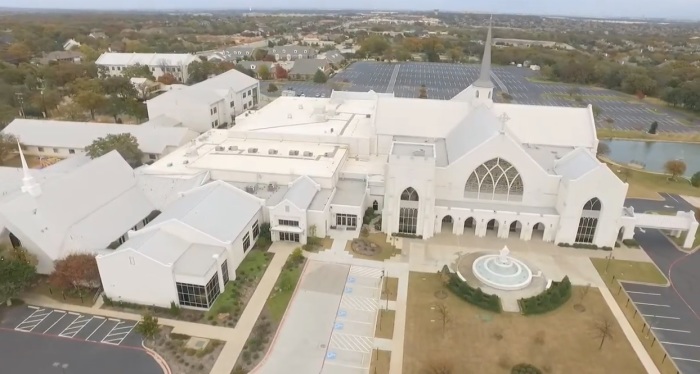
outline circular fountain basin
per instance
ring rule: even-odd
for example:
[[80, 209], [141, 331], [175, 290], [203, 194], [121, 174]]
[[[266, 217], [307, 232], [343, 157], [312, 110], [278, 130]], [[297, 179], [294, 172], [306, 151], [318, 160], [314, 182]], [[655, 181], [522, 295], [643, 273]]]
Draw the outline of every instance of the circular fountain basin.
[[495, 289], [511, 291], [526, 288], [532, 281], [532, 272], [527, 265], [521, 261], [511, 257], [507, 257], [496, 255], [485, 255], [476, 259], [472, 265], [472, 270], [475, 277], [484, 284]]

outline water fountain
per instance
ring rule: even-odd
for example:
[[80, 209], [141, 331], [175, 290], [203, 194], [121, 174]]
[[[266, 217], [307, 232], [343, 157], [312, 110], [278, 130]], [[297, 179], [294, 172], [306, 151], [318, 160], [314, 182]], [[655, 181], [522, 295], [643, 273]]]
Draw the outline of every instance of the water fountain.
[[478, 257], [472, 264], [472, 271], [475, 277], [482, 283], [495, 289], [509, 291], [525, 289], [532, 281], [533, 275], [531, 269], [523, 262], [510, 256], [510, 251], [506, 246], [497, 254], [489, 254]]

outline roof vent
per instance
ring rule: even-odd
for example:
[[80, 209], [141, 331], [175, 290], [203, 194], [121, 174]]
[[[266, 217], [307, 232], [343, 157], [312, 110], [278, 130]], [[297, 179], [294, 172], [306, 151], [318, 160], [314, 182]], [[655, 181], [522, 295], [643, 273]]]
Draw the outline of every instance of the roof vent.
[[313, 152], [309, 151], [304, 151], [303, 154], [304, 157], [313, 157]]
[[324, 155], [324, 157], [332, 157], [332, 153], [330, 152], [325, 152]]
[[254, 154], [258, 152], [258, 148], [252, 147], [254, 148], [248, 148], [248, 153], [250, 153]]
[[278, 150], [274, 149], [269, 149], [268, 152], [269, 155], [274, 155], [278, 154]]
[[226, 149], [222, 146], [216, 146], [215, 149], [217, 151], [223, 151]]
[[371, 114], [366, 114], [366, 118], [371, 118]]
[[292, 119], [292, 114], [290, 113], [288, 113], [287, 117], [288, 119]]
[[255, 192], [255, 188], [254, 187], [249, 185], [250, 186], [246, 186], [245, 189], [246, 192], [252, 194]]
[[298, 107], [298, 109], [301, 109], [299, 110], [303, 109], [303, 104], [299, 104]]
[[290, 156], [297, 156], [299, 155], [299, 151], [297, 150], [290, 150], [289, 153]]
[[238, 146], [234, 145], [228, 147], [228, 151], [236, 151], [238, 150]]
[[186, 165], [187, 164], [189, 164], [189, 160], [184, 160], [182, 163]]
[[173, 163], [171, 162], [166, 165], [168, 167], [172, 167], [173, 165]]
[[413, 152], [413, 156], [425, 156], [425, 150], [421, 149]]

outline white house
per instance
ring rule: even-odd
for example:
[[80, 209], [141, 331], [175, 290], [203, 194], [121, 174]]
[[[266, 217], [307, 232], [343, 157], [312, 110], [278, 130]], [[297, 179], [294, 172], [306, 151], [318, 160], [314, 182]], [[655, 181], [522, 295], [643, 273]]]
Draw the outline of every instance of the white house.
[[186, 83], [189, 77], [188, 68], [192, 62], [198, 61], [197, 56], [190, 54], [170, 54], [148, 53], [128, 53], [104, 52], [95, 62], [102, 76], [121, 76], [124, 70], [128, 67], [137, 65], [146, 66], [151, 70], [152, 74], [156, 79], [166, 73], [172, 74], [178, 82]]
[[38, 259], [37, 272], [48, 275], [53, 269], [54, 261], [73, 253], [93, 253], [117, 246], [126, 240], [126, 233], [144, 226], [156, 213], [153, 206], [137, 185], [133, 170], [115, 151], [93, 160], [78, 156], [39, 172], [29, 170], [20, 150], [23, 167], [21, 173], [2, 173], [15, 176], [4, 181], [5, 185], [0, 198], [0, 239], [25, 248]]
[[632, 238], [636, 226], [688, 231], [693, 238], [698, 224], [692, 216], [682, 212], [674, 217], [639, 214], [623, 206], [628, 186], [596, 158], [598, 141], [592, 109], [494, 103], [490, 64], [492, 35], [489, 31], [479, 78], [450, 101], [395, 97], [391, 94], [348, 92], [333, 92], [330, 98], [280, 97], [260, 110], [239, 117], [234, 128], [227, 130], [211, 130], [143, 170], [143, 174], [189, 176], [207, 173], [212, 180], [226, 181], [266, 201], [264, 214], [271, 227], [273, 239], [304, 243], [308, 234], [323, 236], [334, 230], [358, 232], [363, 211], [370, 207], [382, 215], [382, 231], [390, 235], [430, 238], [437, 234], [507, 237], [575, 245], [612, 247], [617, 240]]
[[259, 81], [234, 69], [191, 86], [184, 86], [180, 89], [171, 90], [147, 101], [147, 106], [149, 118], [165, 115], [177, 119], [185, 126], [197, 132], [201, 133], [214, 128], [227, 128], [232, 126], [237, 115], [256, 107], [259, 101]]
[[143, 162], [151, 162], [176, 149], [195, 138], [198, 134], [187, 128], [179, 126], [179, 122], [163, 116], [139, 125], [116, 124], [27, 119], [19, 118], [14, 120], [0, 132], [4, 134], [11, 134], [18, 138], [22, 144], [25, 154], [35, 156], [63, 158], [86, 153], [85, 149], [97, 139], [109, 135], [128, 133], [134, 136], [137, 140], [140, 148], [144, 154]]
[[78, 42], [73, 39], [69, 39], [63, 44], [63, 48], [65, 51], [69, 51], [76, 47], [80, 47], [81, 45], [82, 44]]
[[208, 309], [229, 280], [235, 280], [235, 270], [252, 247], [260, 234], [263, 201], [229, 184], [219, 181], [200, 186], [181, 194], [180, 198], [168, 205], [159, 216], [141, 230], [129, 233], [129, 239], [115, 251], [96, 256], [105, 294], [111, 299], [147, 305], [169, 307], [172, 302], [182, 307]]

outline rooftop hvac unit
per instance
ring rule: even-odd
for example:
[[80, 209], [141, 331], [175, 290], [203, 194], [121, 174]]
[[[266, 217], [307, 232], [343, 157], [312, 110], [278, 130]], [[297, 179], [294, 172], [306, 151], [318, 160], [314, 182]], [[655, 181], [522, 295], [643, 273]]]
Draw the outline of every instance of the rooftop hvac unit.
[[299, 104], [298, 107], [298, 109], [301, 109], [299, 110], [303, 109], [303, 104]]
[[304, 157], [313, 157], [313, 152], [308, 151], [304, 151], [303, 154]]
[[238, 146], [234, 145], [233, 146], [229, 146], [228, 149], [228, 151], [236, 151], [238, 150]]
[[332, 153], [330, 152], [325, 152], [324, 155], [326, 157], [332, 157]]
[[277, 190], [278, 188], [278, 187], [277, 183], [273, 182], [271, 183], [269, 183], [267, 189], [269, 190], [267, 191], [273, 192]]
[[217, 151], [223, 151], [226, 149], [222, 146], [216, 146], [215, 149]]
[[246, 186], [245, 189], [246, 192], [252, 194], [256, 191], [255, 190], [253, 186]]
[[292, 119], [292, 115], [290, 112], [287, 116], [288, 119]]
[[299, 151], [297, 150], [290, 150], [289, 153], [290, 156], [297, 156], [299, 155]]
[[186, 165], [187, 164], [189, 164], [189, 160], [184, 160], [182, 163]]
[[371, 118], [371, 114], [366, 114], [366, 118]]
[[425, 150], [421, 149], [421, 150], [414, 151], [413, 154], [415, 156], [425, 156]]
[[274, 155], [278, 154], [278, 151], [275, 149], [269, 149], [268, 152], [269, 155]]
[[258, 152], [258, 148], [248, 148], [248, 153], [250, 153], [254, 154]]
[[169, 167], [172, 167], [173, 165], [172, 161], [171, 163], [169, 163], [165, 166]]

